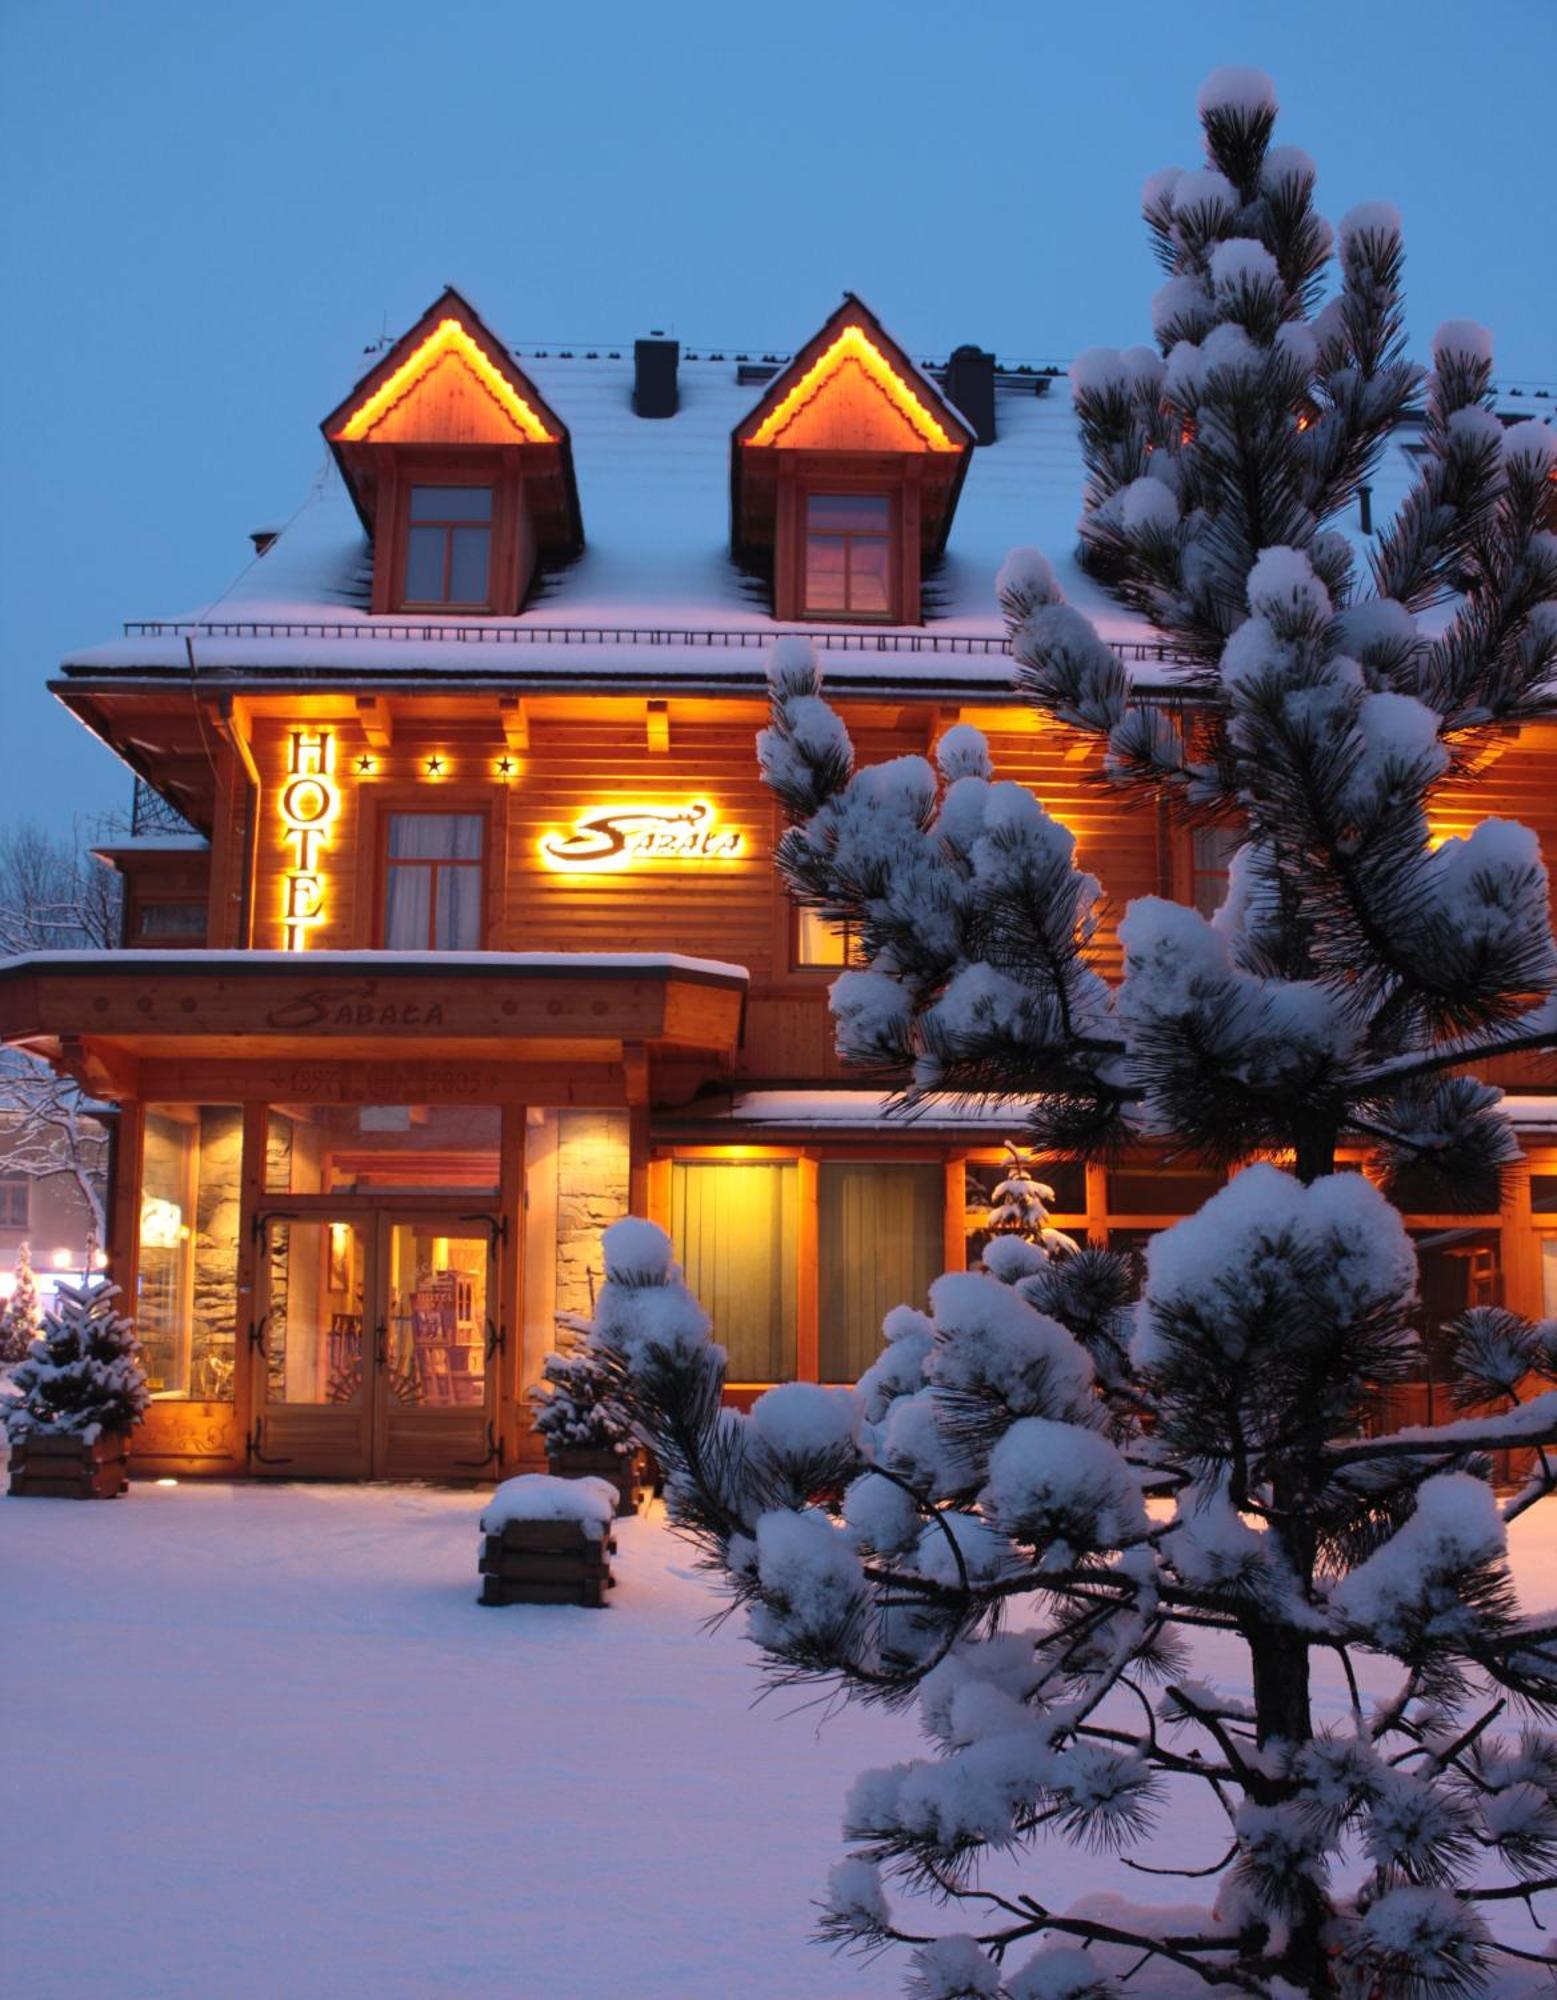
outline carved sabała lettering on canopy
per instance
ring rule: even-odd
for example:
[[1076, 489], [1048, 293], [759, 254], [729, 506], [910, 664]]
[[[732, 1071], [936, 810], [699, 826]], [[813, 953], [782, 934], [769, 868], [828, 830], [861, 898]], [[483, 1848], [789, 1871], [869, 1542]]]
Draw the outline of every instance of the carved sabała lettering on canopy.
[[282, 845], [289, 863], [283, 873], [282, 930], [284, 950], [306, 950], [309, 932], [326, 919], [327, 881], [319, 860], [328, 844], [341, 801], [334, 775], [334, 731], [298, 728], [289, 731], [287, 774], [278, 797], [278, 809], [283, 828]]
[[693, 800], [680, 805], [632, 804], [600, 806], [578, 817], [566, 832], [552, 832], [541, 837], [541, 852], [549, 866], [566, 869], [625, 868], [644, 863], [717, 861], [734, 858], [742, 852], [743, 838], [740, 830], [721, 825], [715, 808], [706, 800]]
[[441, 1001], [420, 1001], [381, 995], [376, 979], [345, 987], [307, 989], [267, 1010], [266, 1026], [280, 1030], [301, 1031], [318, 1028], [356, 1029], [398, 1027], [434, 1028], [443, 1024], [445, 1010]]

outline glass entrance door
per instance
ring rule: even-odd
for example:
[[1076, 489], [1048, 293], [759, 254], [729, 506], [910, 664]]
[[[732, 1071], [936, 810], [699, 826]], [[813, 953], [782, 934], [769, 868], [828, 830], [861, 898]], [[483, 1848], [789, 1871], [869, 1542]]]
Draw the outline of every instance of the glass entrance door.
[[479, 1472], [489, 1452], [487, 1360], [494, 1342], [491, 1309], [492, 1229], [482, 1220], [386, 1215], [380, 1218], [382, 1275], [382, 1361], [376, 1372], [375, 1474], [384, 1477], [452, 1477]]
[[495, 1230], [488, 1218], [310, 1206], [265, 1217], [261, 1282], [263, 1311], [251, 1340], [258, 1415], [249, 1453], [254, 1472], [288, 1478], [474, 1478], [493, 1468], [490, 1360], [496, 1347], [492, 1314]]
[[304, 1213], [267, 1217], [260, 1271], [263, 1313], [251, 1338], [258, 1375], [256, 1405], [258, 1416], [250, 1454], [253, 1470], [283, 1477], [369, 1477], [372, 1469], [374, 1256], [370, 1217]]

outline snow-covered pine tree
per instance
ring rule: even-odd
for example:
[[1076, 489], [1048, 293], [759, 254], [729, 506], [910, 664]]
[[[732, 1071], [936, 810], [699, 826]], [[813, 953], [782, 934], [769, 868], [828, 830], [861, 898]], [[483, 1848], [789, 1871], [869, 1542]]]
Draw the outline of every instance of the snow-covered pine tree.
[[[1088, 960], [1099, 887], [1075, 866], [1073, 839], [1023, 786], [996, 781], [976, 730], [949, 730], [935, 756], [861, 769], [804, 642], [777, 642], [762, 766], [790, 816], [779, 863], [796, 899], [853, 929], [869, 961], [832, 989], [840, 1048], [905, 1089], [1027, 1098], [1031, 1143], [1047, 1155], [1094, 1156], [1170, 1134], [1176, 1151], [1240, 1171], [1202, 1210], [1153, 1240], [1137, 1306], [1105, 1251], [939, 1278], [924, 1316], [903, 1308], [858, 1395], [786, 1384], [742, 1416], [721, 1408], [723, 1357], [647, 1224], [611, 1232], [598, 1335], [621, 1355], [676, 1518], [728, 1581], [777, 1679], [830, 1681], [867, 1700], [919, 1702], [929, 1754], [856, 1782], [823, 1930], [864, 1950], [904, 1943], [921, 2000], [1090, 2000], [1110, 1992], [1455, 1996], [1553, 1962], [1523, 1918], [1557, 1881], [1556, 1615], [1520, 1611], [1507, 1566], [1506, 1524], [1554, 1487], [1557, 1416], [1557, 1327], [1480, 1309], [1456, 1326], [1464, 1419], [1399, 1435], [1365, 1435], [1368, 1398], [1415, 1366], [1416, 1257], [1388, 1192], [1409, 1175], [1440, 1206], [1487, 1207], [1516, 1150], [1497, 1093], [1467, 1073], [1476, 1058], [1553, 1042], [1554, 959], [1544, 866], [1532, 835], [1499, 820], [1435, 844], [1426, 817], [1434, 786], [1506, 728], [1557, 707], [1557, 582], [1552, 431], [1492, 416], [1488, 337], [1461, 323], [1436, 337], [1416, 486], [1358, 568], [1334, 524], [1423, 386], [1402, 353], [1399, 223], [1381, 203], [1351, 211], [1336, 232], [1339, 290], [1321, 306], [1332, 233], [1313, 210], [1311, 161], [1271, 142], [1276, 99], [1263, 76], [1223, 71], [1201, 94], [1205, 166], [1147, 183], [1145, 219], [1168, 277], [1153, 306], [1157, 347], [1083, 356], [1072, 377], [1088, 472], [1082, 530], [1087, 565], [1167, 637], [1183, 661], [1175, 703], [1145, 699], [1036, 553], [1013, 556], [1000, 582], [1020, 688], [1045, 718], [1105, 740], [1112, 782], [1241, 839], [1217, 919], [1150, 897], [1125, 913], [1123, 983], [1112, 992]], [[1203, 1908], [1100, 1901], [1056, 1908], [1039, 1865], [1013, 1887], [1022, 1849], [1054, 1837], [1116, 1850], [1147, 1873], [1190, 1876]], [[1488, 1454], [1536, 1446], [1529, 1484], [1499, 1505]], [[1338, 1676], [1340, 1712], [1315, 1714], [1320, 1664]]]
[[544, 1359], [542, 1379], [526, 1392], [535, 1414], [535, 1427], [552, 1455], [563, 1451], [608, 1452], [627, 1459], [638, 1448], [629, 1414], [619, 1399], [619, 1371], [591, 1345], [588, 1321], [566, 1313], [559, 1316], [559, 1348]]
[[7, 1366], [23, 1360], [41, 1329], [42, 1319], [35, 1277], [30, 1260], [30, 1245], [24, 1242], [18, 1246], [12, 1292], [0, 1317], [0, 1366]]
[[0, 1407], [0, 1417], [13, 1444], [33, 1434], [93, 1436], [128, 1432], [142, 1419], [150, 1398], [131, 1321], [114, 1309], [118, 1286], [88, 1280], [82, 1286], [59, 1284], [54, 1308], [44, 1315], [42, 1332], [31, 1353], [12, 1371], [10, 1400]]

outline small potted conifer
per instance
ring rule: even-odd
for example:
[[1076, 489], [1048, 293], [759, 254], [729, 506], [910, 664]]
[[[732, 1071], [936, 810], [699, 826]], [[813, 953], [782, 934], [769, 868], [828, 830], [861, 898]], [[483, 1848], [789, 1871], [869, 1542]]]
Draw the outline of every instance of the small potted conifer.
[[587, 1319], [559, 1314], [559, 1348], [543, 1363], [543, 1378], [528, 1391], [537, 1430], [545, 1441], [550, 1472], [565, 1479], [589, 1476], [606, 1479], [618, 1489], [618, 1517], [635, 1513], [642, 1495], [642, 1455], [627, 1412], [616, 1393], [616, 1377], [609, 1357], [602, 1356], [591, 1344]]
[[86, 1280], [81, 1287], [60, 1283], [54, 1308], [44, 1315], [42, 1333], [12, 1374], [9, 1398], [0, 1413], [11, 1447], [10, 1494], [23, 1497], [113, 1498], [125, 1490], [130, 1432], [144, 1414], [150, 1397], [131, 1322], [114, 1308], [118, 1286]]

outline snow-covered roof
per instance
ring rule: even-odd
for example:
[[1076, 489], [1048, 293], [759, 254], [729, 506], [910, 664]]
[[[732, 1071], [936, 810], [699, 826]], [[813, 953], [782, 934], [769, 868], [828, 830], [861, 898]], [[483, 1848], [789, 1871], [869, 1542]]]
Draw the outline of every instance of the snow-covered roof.
[[209, 839], [195, 831], [182, 832], [166, 830], [131, 834], [103, 841], [93, 846], [92, 853], [98, 857], [147, 852], [179, 852], [202, 853], [209, 851]]
[[680, 1111], [666, 1114], [661, 1122], [688, 1128], [741, 1127], [869, 1130], [982, 1132], [990, 1135], [1011, 1133], [1021, 1128], [1031, 1106], [1024, 1100], [973, 1102], [944, 1095], [930, 1096], [910, 1112], [892, 1109], [896, 1099], [873, 1089], [841, 1088], [763, 1089], [733, 1093], [728, 1098], [693, 1103]]
[[639, 973], [667, 973], [720, 983], [747, 984], [751, 975], [745, 966], [673, 952], [617, 952], [311, 950], [305, 954], [277, 949], [195, 947], [135, 952], [117, 946], [91, 949], [29, 952], [0, 960], [7, 973], [33, 969], [57, 973], [110, 964], [119, 973], [138, 968], [154, 971], [177, 965], [220, 972], [222, 976], [280, 970], [318, 974], [370, 970], [429, 970], [440, 974], [629, 976]]
[[[516, 681], [533, 684], [698, 684], [760, 681], [765, 646], [778, 630], [813, 629], [823, 647], [830, 682], [1004, 687], [1010, 675], [994, 588], [997, 571], [1012, 546], [1038, 545], [1054, 562], [1066, 595], [1152, 679], [1164, 678], [1157, 634], [1111, 600], [1073, 561], [1084, 476], [1068, 385], [1062, 378], [1007, 376], [997, 391], [998, 442], [974, 450], [942, 562], [926, 583], [924, 625], [901, 629], [779, 626], [769, 614], [763, 592], [729, 560], [731, 431], [761, 397], [764, 385], [741, 380], [735, 359], [681, 358], [678, 413], [667, 419], [641, 419], [632, 412], [632, 355], [569, 358], [514, 349], [520, 368], [569, 426], [585, 531], [583, 556], [548, 579], [519, 616], [504, 618], [371, 617], [367, 609], [371, 554], [347, 489], [330, 460], [272, 546], [208, 603], [162, 621], [131, 622], [123, 638], [67, 656], [67, 675], [188, 671], [187, 633], [200, 670], [280, 678], [360, 675]], [[1414, 471], [1404, 443], [1391, 444], [1374, 482], [1374, 521], [1387, 521]]]

